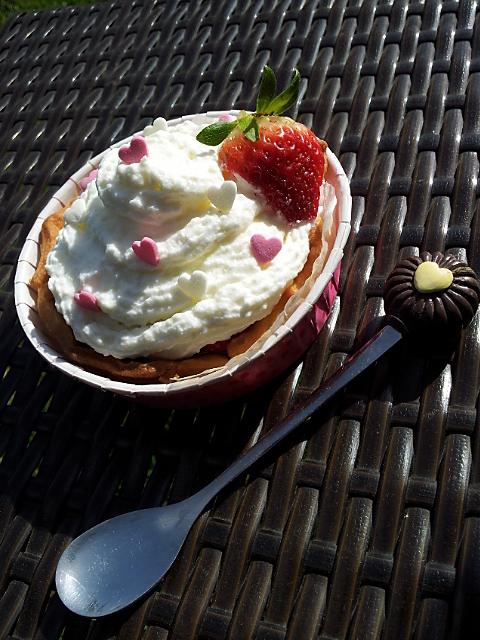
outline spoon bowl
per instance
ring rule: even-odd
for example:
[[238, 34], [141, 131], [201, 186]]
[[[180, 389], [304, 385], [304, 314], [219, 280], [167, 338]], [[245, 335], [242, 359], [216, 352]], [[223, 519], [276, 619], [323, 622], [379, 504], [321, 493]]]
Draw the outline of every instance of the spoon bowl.
[[178, 554], [189, 531], [200, 512], [198, 503], [188, 499], [181, 502], [163, 507], [146, 509], [124, 514], [105, 521], [82, 534], [67, 547], [58, 564], [56, 576], [56, 585], [59, 596], [75, 613], [90, 617], [100, 617], [117, 612], [148, 592], [168, 570]]

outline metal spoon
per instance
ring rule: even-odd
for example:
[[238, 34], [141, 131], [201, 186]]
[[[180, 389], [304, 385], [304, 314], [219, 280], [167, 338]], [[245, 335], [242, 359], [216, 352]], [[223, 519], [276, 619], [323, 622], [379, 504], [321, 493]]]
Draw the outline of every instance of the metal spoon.
[[[104, 522], [83, 533], [68, 546], [61, 557], [56, 571], [56, 583], [59, 596], [68, 608], [82, 616], [99, 617], [116, 612], [129, 605], [148, 592], [165, 574], [177, 556], [192, 525], [212, 499], [224, 488], [262, 458], [268, 452], [301, 425], [328, 400], [393, 346], [400, 341], [412, 318], [411, 314], [400, 321], [394, 317], [325, 382], [302, 404], [202, 490], [183, 501], [163, 507], [146, 509], [121, 515]], [[464, 317], [463, 325], [469, 322], [476, 308]], [[423, 318], [418, 313], [413, 321], [417, 323]], [[474, 295], [480, 296], [477, 280], [477, 291]], [[394, 313], [398, 311], [392, 303]]]

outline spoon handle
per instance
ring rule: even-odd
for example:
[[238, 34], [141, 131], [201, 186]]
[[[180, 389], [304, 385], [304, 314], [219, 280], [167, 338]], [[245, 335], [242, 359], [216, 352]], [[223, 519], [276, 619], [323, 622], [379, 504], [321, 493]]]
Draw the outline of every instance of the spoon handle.
[[226, 469], [209, 484], [196, 494], [199, 502], [204, 500], [204, 507], [221, 490], [247, 470], [264, 456], [276, 445], [301, 425], [316, 411], [336, 393], [367, 368], [402, 338], [402, 333], [387, 323], [383, 328], [376, 333], [371, 339], [356, 352], [305, 401], [296, 408], [252, 447], [243, 453]]

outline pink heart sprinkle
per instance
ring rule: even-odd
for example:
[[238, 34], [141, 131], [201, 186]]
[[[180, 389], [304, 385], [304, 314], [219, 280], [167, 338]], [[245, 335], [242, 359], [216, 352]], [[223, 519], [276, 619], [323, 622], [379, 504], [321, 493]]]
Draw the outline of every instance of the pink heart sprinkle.
[[268, 239], [260, 234], [253, 234], [250, 240], [251, 251], [256, 260], [261, 264], [265, 264], [271, 261], [279, 253], [282, 248], [282, 243], [279, 238], [273, 237]]
[[119, 149], [118, 154], [123, 163], [128, 164], [138, 163], [143, 157], [148, 155], [148, 148], [145, 139], [141, 136], [134, 136], [128, 145], [123, 146]]
[[141, 241], [134, 241], [131, 245], [134, 252], [139, 259], [153, 266], [158, 265], [160, 259], [157, 246], [154, 240], [148, 237], [144, 237]]
[[224, 114], [219, 115], [218, 120], [221, 122], [230, 122], [234, 120], [234, 117], [231, 115], [226, 113]]
[[74, 298], [75, 302], [81, 307], [88, 310], [93, 311], [100, 311], [97, 299], [95, 295], [85, 290], [80, 291], [75, 293]]
[[98, 173], [97, 169], [91, 171], [88, 175], [80, 180], [79, 185], [82, 191], [85, 190], [89, 183], [96, 179]]

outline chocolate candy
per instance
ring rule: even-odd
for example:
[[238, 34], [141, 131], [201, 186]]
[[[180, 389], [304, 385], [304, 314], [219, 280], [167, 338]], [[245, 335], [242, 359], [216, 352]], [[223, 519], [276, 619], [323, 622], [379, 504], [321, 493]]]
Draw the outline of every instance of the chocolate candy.
[[401, 327], [409, 332], [427, 331], [456, 331], [468, 325], [477, 310], [480, 300], [480, 282], [474, 271], [465, 263], [450, 255], [444, 255], [438, 252], [432, 254], [425, 252], [418, 257], [409, 257], [399, 262], [387, 279], [384, 292], [385, 310], [390, 317], [400, 321]]

